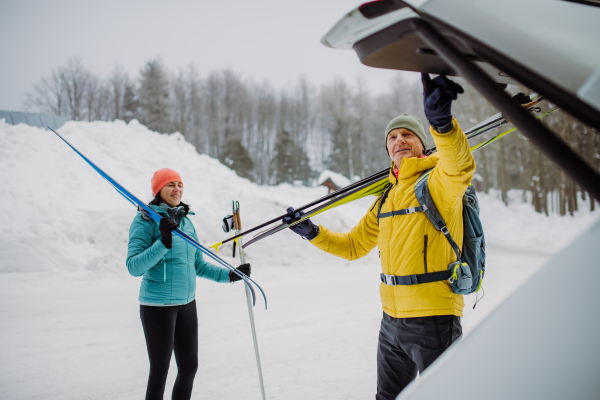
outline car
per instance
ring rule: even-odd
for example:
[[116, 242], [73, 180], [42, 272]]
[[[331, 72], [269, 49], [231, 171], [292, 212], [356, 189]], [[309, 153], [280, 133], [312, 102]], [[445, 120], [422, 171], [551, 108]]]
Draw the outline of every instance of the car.
[[590, 126], [600, 130], [600, 23], [600, 3], [595, 1], [541, 0], [509, 0], [501, 2], [486, 0], [381, 0], [364, 4], [344, 16], [321, 40], [328, 47], [354, 50], [363, 64], [372, 67], [458, 76], [462, 76], [518, 127], [524, 135], [534, 143], [597, 200], [600, 201], [600, 176], [551, 132], [514, 104], [501, 89], [503, 84], [520, 83], [534, 90]]
[[[600, 202], [600, 175], [547, 128], [518, 106], [503, 89], [509, 84], [518, 83], [530, 88], [589, 126], [600, 131], [600, 2], [593, 0], [380, 0], [366, 3], [347, 13], [322, 37], [322, 43], [328, 47], [355, 51], [360, 61], [370, 67], [438, 74], [463, 77], [514, 124], [535, 145], [596, 199]], [[400, 394], [399, 399], [563, 399], [567, 398], [600, 399], [600, 381], [597, 376], [600, 369], [600, 301], [597, 297], [597, 284], [600, 280], [600, 224], [597, 224], [558, 254], [542, 269], [515, 292], [467, 337], [453, 345], [416, 381]]]

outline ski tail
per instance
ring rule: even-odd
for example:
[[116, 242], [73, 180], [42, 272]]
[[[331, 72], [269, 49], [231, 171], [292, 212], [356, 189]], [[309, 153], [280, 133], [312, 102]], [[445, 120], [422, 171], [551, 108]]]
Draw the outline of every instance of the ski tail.
[[[121, 195], [127, 200], [135, 206], [139, 206], [145, 210], [153, 220], [159, 222], [162, 217], [127, 190], [112, 178], [74, 147], [64, 138], [50, 127], [46, 127], [54, 133], [74, 151], [85, 161]], [[196, 248], [216, 262], [228, 269], [240, 277], [249, 288], [252, 294], [253, 300], [253, 305], [255, 305], [255, 292], [250, 282], [257, 286], [262, 294], [265, 302], [265, 310], [267, 307], [267, 301], [265, 293], [259, 285], [250, 278], [226, 262], [179, 229], [175, 229], [173, 232], [189, 244]]]

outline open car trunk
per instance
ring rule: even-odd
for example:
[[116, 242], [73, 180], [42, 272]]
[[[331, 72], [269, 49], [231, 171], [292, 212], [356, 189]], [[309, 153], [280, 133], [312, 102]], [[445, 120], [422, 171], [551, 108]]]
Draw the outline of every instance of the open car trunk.
[[600, 176], [549, 130], [517, 107], [497, 84], [519, 83], [534, 90], [588, 125], [600, 130], [600, 17], [600, 3], [589, 0], [506, 0], [501, 2], [490, 0], [382, 0], [365, 4], [347, 14], [323, 37], [322, 42], [329, 47], [354, 50], [363, 64], [373, 67], [460, 76], [467, 80], [520, 129], [522, 133], [596, 199], [600, 202]]

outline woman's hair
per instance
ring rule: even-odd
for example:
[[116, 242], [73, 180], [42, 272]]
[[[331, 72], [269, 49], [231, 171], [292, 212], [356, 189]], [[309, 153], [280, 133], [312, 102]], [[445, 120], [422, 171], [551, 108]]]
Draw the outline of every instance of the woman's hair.
[[[161, 203], [167, 203], [161, 198], [160, 193], [157, 193], [154, 199], [147, 204], [152, 205], [160, 206]], [[179, 206], [182, 206], [184, 209], [186, 217], [189, 214], [190, 206], [182, 202], [180, 202]]]

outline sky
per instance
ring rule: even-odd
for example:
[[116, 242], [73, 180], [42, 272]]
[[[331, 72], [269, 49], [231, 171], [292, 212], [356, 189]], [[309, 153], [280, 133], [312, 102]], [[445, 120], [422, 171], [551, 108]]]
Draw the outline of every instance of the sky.
[[376, 69], [362, 65], [353, 51], [333, 50], [321, 44], [320, 39], [344, 14], [360, 5], [365, 0], [306, 0], [298, 1], [246, 0], [213, 1], [105, 0], [101, 1], [69, 0], [1, 0], [0, 5], [0, 36], [3, 42], [3, 54], [0, 60], [0, 109], [16, 111], [23, 110], [25, 97], [41, 79], [50, 75], [51, 71], [66, 64], [70, 57], [80, 57], [86, 67], [96, 74], [106, 76], [119, 64], [133, 78], [137, 78], [146, 61], [160, 57], [169, 70], [174, 73], [194, 63], [201, 77], [214, 70], [230, 68], [245, 78], [260, 82], [267, 81], [279, 89], [291, 85], [301, 76], [318, 85], [340, 77], [351, 83], [361, 79], [365, 88], [374, 93], [382, 92], [394, 75], [403, 74], [411, 78], [414, 73]]

